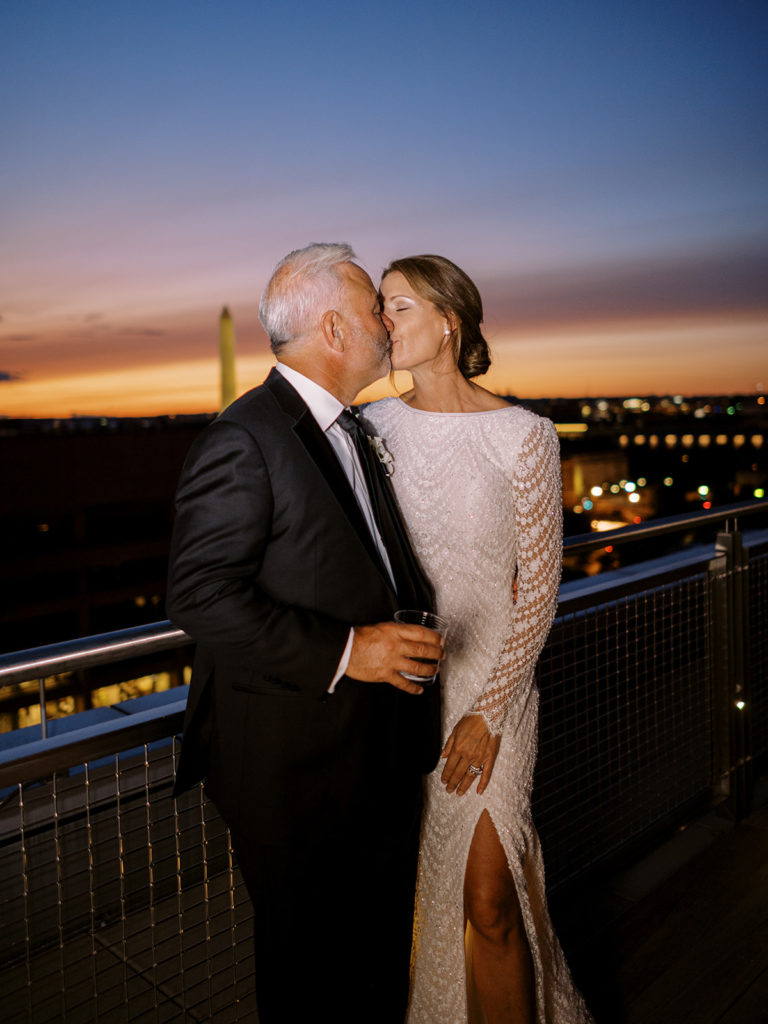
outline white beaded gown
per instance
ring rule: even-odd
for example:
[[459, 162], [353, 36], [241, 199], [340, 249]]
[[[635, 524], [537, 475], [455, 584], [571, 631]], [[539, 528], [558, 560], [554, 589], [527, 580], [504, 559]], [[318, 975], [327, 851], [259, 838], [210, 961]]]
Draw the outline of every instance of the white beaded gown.
[[[392, 481], [416, 553], [435, 588], [437, 612], [449, 621], [446, 659], [441, 670], [443, 743], [462, 716], [477, 712], [502, 740], [491, 780], [481, 797], [473, 787], [464, 797], [448, 793], [440, 780], [442, 762], [428, 779], [420, 850], [412, 979], [408, 1024], [459, 1024], [483, 1020], [472, 996], [471, 949], [464, 942], [463, 883], [469, 848], [480, 813], [487, 808], [503, 845], [520, 901], [535, 972], [537, 1024], [584, 1024], [592, 1019], [573, 983], [547, 912], [542, 857], [530, 805], [537, 740], [538, 695], [533, 670], [554, 618], [561, 570], [562, 511], [559, 448], [553, 423], [517, 406], [469, 414], [432, 413], [412, 408], [397, 397], [366, 405], [361, 414], [371, 432], [382, 437], [395, 462]], [[516, 571], [518, 590], [513, 604], [512, 587]]]

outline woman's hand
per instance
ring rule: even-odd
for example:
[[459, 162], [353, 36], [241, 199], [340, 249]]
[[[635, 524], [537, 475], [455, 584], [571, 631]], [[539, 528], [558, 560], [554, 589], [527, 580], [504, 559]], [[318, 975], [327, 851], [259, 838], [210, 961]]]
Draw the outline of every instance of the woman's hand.
[[[466, 793], [477, 778], [477, 794], [481, 794], [489, 783], [500, 744], [501, 737], [491, 735], [482, 716], [478, 714], [464, 716], [455, 726], [440, 756], [447, 760], [440, 778], [449, 792], [455, 792], [459, 795]], [[482, 773], [468, 771], [470, 766], [482, 769]]]

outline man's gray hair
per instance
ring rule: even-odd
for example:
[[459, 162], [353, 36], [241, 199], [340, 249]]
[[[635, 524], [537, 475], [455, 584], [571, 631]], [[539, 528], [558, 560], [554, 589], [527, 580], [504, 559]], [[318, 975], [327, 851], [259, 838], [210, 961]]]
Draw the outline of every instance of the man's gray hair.
[[259, 318], [270, 339], [272, 351], [277, 355], [284, 346], [314, 328], [324, 312], [338, 307], [343, 283], [338, 269], [340, 265], [357, 259], [354, 252], [347, 243], [314, 243], [304, 248], [291, 252], [278, 263], [262, 295], [259, 306]]

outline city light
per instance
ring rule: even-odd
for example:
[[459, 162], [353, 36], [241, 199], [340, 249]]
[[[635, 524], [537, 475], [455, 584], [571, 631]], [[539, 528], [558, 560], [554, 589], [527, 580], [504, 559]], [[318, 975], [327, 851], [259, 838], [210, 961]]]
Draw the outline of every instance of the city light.
[[590, 492], [593, 497], [600, 497], [603, 493], [603, 488], [600, 486], [593, 486]]
[[664, 486], [669, 487], [673, 485], [674, 481], [675, 480], [671, 477], [665, 477], [663, 481]]
[[623, 485], [626, 492], [630, 494], [636, 491], [637, 486], [634, 482], [630, 481], [626, 481]]
[[582, 506], [584, 510], [588, 511], [592, 510], [593, 506], [593, 502], [588, 499], [583, 499]]
[[754, 489], [753, 493], [753, 497], [761, 499], [765, 497], [765, 491], [763, 487], [759, 487]]
[[555, 423], [555, 428], [559, 436], [564, 436], [582, 434], [588, 430], [588, 425], [584, 423]]
[[704, 496], [708, 495], [710, 492], [709, 486], [705, 485], [700, 485], [697, 489], [699, 495]]
[[633, 492], [628, 494], [628, 500], [632, 503], [637, 503], [641, 501], [641, 497], [637, 492]]

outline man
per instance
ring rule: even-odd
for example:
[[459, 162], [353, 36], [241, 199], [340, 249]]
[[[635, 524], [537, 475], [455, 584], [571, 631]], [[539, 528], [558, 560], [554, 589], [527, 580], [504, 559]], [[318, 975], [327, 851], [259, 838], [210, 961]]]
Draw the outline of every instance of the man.
[[279, 361], [265, 382], [233, 403], [193, 444], [179, 484], [168, 593], [168, 615], [198, 643], [187, 710], [177, 792], [201, 779], [231, 830], [233, 846], [255, 909], [256, 989], [261, 1024], [328, 1020], [395, 1024], [404, 1017], [407, 992], [422, 773], [432, 770], [439, 754], [438, 688], [424, 689], [400, 673], [428, 676], [434, 669], [414, 658], [442, 659], [438, 635], [427, 629], [392, 622], [397, 607], [431, 608], [431, 590], [416, 564], [383, 473], [368, 445], [361, 444], [345, 406], [389, 368], [387, 328], [374, 286], [348, 246], [323, 244], [296, 251], [279, 263], [261, 301], [260, 316]]

